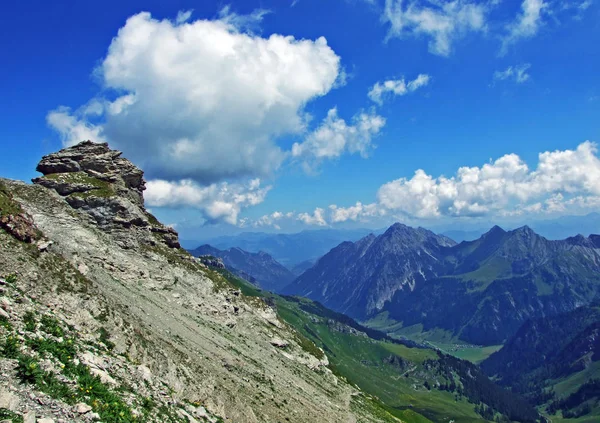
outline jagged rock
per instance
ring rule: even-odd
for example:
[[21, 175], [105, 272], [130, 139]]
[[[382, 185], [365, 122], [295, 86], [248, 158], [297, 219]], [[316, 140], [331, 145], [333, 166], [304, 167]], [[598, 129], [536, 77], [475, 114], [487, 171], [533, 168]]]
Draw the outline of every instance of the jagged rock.
[[[123, 234], [120, 244], [133, 249], [139, 242], [152, 245], [162, 242], [171, 248], [180, 248], [177, 232], [172, 228], [162, 225], [144, 209], [143, 192], [145, 188], [143, 172], [127, 159], [121, 157], [122, 152], [110, 149], [106, 143], [97, 144], [87, 140], [74, 146], [43, 157], [36, 169], [45, 176], [31, 180], [36, 184], [52, 189], [65, 198], [71, 207], [86, 212], [92, 217], [99, 227], [107, 231], [115, 231]], [[126, 229], [137, 228], [137, 237], [131, 237], [135, 233], [131, 230], [128, 237]]]
[[31, 412], [28, 412], [24, 413], [23, 418], [23, 423], [36, 423], [36, 417], [35, 413], [30, 411]]
[[53, 242], [49, 240], [44, 240], [37, 242], [37, 246], [39, 251], [42, 252], [47, 251], [49, 247], [53, 244]]
[[5, 310], [9, 310], [10, 306], [11, 306], [11, 302], [8, 298], [4, 297], [0, 298], [0, 308]]
[[[43, 157], [36, 169], [46, 176], [52, 174], [64, 174], [82, 172], [92, 177], [115, 184], [121, 194], [129, 197], [140, 206], [143, 206], [143, 197], [142, 193], [145, 188], [145, 182], [143, 178], [143, 172], [128, 160], [121, 157], [121, 152], [109, 148], [107, 143], [94, 143], [90, 141], [85, 141], [74, 146]], [[61, 181], [46, 180], [36, 182], [41, 184], [49, 183], [54, 189]]]
[[284, 348], [288, 346], [289, 344], [288, 342], [279, 338], [274, 338], [270, 341], [271, 345], [272, 345], [279, 348]]
[[203, 255], [198, 257], [198, 260], [202, 263], [208, 266], [225, 269], [225, 266], [222, 259], [209, 255]]
[[7, 320], [10, 316], [9, 315], [4, 309], [0, 308], [0, 317], [7, 318]]
[[56, 422], [52, 419], [48, 418], [40, 418], [42, 419], [37, 419], [37, 423], [54, 423]]

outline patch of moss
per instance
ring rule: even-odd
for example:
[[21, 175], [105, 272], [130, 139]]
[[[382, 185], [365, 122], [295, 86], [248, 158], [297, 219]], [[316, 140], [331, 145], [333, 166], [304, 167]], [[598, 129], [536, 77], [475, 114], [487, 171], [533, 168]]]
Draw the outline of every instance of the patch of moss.
[[161, 226], [161, 224], [156, 217], [152, 214], [146, 211], [146, 215], [150, 223], [155, 226]]
[[88, 191], [82, 192], [75, 192], [69, 195], [70, 197], [87, 198], [92, 196], [101, 197], [110, 197], [116, 195], [110, 183], [88, 175], [84, 172], [70, 172], [68, 173], [59, 173], [47, 175], [43, 177], [44, 179], [53, 180], [64, 183], [93, 186], [93, 188]]
[[21, 207], [18, 202], [13, 199], [12, 195], [4, 183], [0, 180], [0, 217], [4, 216], [13, 215], [17, 215], [23, 212]]

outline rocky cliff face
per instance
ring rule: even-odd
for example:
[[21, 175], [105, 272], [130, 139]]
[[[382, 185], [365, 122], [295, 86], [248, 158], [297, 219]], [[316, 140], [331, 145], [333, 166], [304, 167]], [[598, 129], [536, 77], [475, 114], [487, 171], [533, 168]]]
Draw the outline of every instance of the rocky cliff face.
[[357, 318], [364, 318], [379, 311], [400, 291], [413, 291], [416, 285], [428, 278], [435, 277], [441, 266], [442, 249], [455, 244], [452, 240], [421, 228], [416, 229], [397, 223], [392, 226], [383, 234], [377, 237], [372, 234], [354, 243], [344, 242], [324, 256], [314, 266], [299, 277], [283, 291], [287, 293], [302, 295], [321, 302], [329, 307]]
[[[9, 418], [45, 421], [81, 422], [99, 420], [105, 423], [142, 421], [155, 422], [329, 422], [382, 421], [369, 414], [357, 390], [331, 373], [324, 358], [318, 358], [298, 340], [297, 332], [279, 320], [275, 311], [261, 299], [245, 297], [226, 280], [179, 247], [176, 233], [155, 220], [143, 207], [143, 173], [106, 145], [86, 142], [45, 157], [37, 168], [44, 174], [32, 185], [0, 178], [0, 218], [8, 223], [0, 226], [0, 362], [0, 411]], [[35, 236], [19, 236], [27, 231]]]
[[177, 234], [172, 228], [162, 225], [144, 209], [143, 191], [146, 189], [142, 171], [125, 158], [121, 157], [121, 152], [109, 149], [107, 143], [99, 144], [86, 141], [77, 145], [43, 157], [36, 169], [45, 176], [33, 180], [34, 183], [53, 190], [63, 197], [71, 207], [85, 211], [96, 223], [99, 227], [116, 235], [122, 247], [132, 247], [137, 243], [132, 240], [133, 236], [147, 245], [163, 243], [172, 248], [180, 248]]

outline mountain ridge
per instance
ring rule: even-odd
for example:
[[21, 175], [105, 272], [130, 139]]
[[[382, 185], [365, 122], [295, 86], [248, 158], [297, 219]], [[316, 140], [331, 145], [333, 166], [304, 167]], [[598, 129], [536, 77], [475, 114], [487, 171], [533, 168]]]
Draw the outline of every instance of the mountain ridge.
[[457, 243], [428, 231], [430, 243], [424, 241], [424, 229], [415, 229], [396, 223], [374, 241], [370, 239], [367, 248], [363, 248], [366, 238], [356, 243], [343, 243], [321, 258], [317, 263], [283, 290], [289, 294], [305, 295], [330, 307], [364, 321], [383, 313], [390, 322], [388, 327], [410, 327], [421, 324], [424, 331], [439, 328], [460, 339], [478, 344], [490, 345], [500, 343], [514, 332], [528, 318], [569, 311], [600, 295], [600, 261], [599, 236], [586, 237], [578, 236], [559, 241], [549, 240], [537, 234], [528, 225], [507, 232], [498, 226], [494, 226], [477, 240]]
[[247, 279], [247, 275], [255, 281], [258, 286], [269, 291], [278, 292], [295, 278], [295, 275], [266, 252], [250, 253], [238, 247], [233, 247], [226, 250], [221, 250], [207, 244], [205, 244], [189, 252], [196, 257], [204, 255], [210, 255], [221, 258], [226, 266], [236, 274], [241, 277]]

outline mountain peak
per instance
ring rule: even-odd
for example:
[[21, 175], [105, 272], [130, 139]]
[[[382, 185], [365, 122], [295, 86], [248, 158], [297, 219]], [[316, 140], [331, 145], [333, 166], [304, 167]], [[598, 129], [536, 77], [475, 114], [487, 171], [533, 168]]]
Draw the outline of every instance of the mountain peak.
[[33, 183], [55, 191], [73, 208], [89, 214], [101, 229], [118, 234], [122, 244], [132, 247], [140, 242], [153, 245], [159, 242], [173, 248], [180, 248], [177, 232], [173, 229], [162, 224], [144, 208], [143, 192], [145, 188], [145, 182], [142, 171], [131, 162], [123, 157], [120, 151], [110, 149], [107, 143], [95, 143], [88, 140], [43, 157], [35, 169], [44, 175], [32, 180]]
[[529, 226], [525, 225], [523, 226], [518, 228], [512, 231], [510, 231], [514, 234], [530, 237], [537, 236], [537, 235]]
[[506, 233], [506, 231], [504, 229], [497, 225], [495, 225], [487, 232], [490, 233]]

